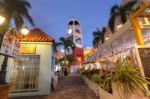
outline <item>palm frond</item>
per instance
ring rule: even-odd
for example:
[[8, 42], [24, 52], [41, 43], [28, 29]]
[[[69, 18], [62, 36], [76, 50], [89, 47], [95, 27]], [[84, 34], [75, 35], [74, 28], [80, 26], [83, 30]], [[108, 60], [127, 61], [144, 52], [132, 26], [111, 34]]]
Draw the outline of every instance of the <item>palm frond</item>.
[[125, 12], [129, 11], [133, 11], [133, 8], [132, 7], [137, 3], [139, 2], [135, 0], [133, 1], [131, 1], [126, 4], [123, 6], [122, 7], [125, 11]]
[[150, 84], [146, 79], [147, 78], [142, 77], [139, 75], [140, 69], [139, 67], [135, 65], [130, 63], [130, 61], [126, 60], [120, 60], [116, 63], [115, 64], [115, 72], [113, 77], [113, 81], [117, 82], [118, 86], [120, 86], [120, 88], [123, 92], [124, 93], [127, 95], [129, 95], [131, 93], [136, 93], [140, 94], [141, 92], [146, 93], [148, 93], [148, 91], [146, 87], [145, 86], [146, 84]]
[[115, 4], [115, 5], [111, 7], [110, 13], [110, 17], [114, 15], [115, 15], [115, 13], [119, 11], [120, 8], [118, 4]]
[[115, 15], [111, 16], [108, 22], [108, 25], [112, 33], [114, 33], [115, 21], [116, 17], [114, 16]]
[[22, 27], [24, 23], [24, 18], [26, 18], [29, 23], [34, 26], [35, 25], [30, 15], [29, 16], [29, 11], [28, 11], [31, 7], [30, 3], [26, 0], [3, 0], [3, 1], [1, 0], [0, 3], [0, 10], [1, 8], [0, 13], [1, 13], [5, 16], [7, 20], [6, 21], [7, 25], [6, 23], [7, 28], [10, 24], [10, 21], [13, 20], [14, 20], [15, 25], [17, 29], [23, 28]]
[[22, 27], [24, 23], [24, 22], [21, 16], [19, 14], [15, 16], [14, 15], [14, 20], [16, 24], [14, 25], [16, 25], [16, 29], [19, 30], [21, 27], [22, 29]]

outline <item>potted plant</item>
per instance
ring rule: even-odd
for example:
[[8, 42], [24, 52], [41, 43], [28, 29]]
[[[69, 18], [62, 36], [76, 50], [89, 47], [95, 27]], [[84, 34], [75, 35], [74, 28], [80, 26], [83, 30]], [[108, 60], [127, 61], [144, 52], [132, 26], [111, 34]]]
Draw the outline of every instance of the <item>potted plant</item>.
[[[131, 64], [129, 60], [125, 59], [122, 59], [118, 60], [115, 64], [114, 62], [115, 68], [114, 72], [111, 76], [111, 79], [113, 83], [112, 82], [113, 87], [114, 87], [115, 86], [117, 88], [117, 90], [115, 90], [115, 88], [113, 88], [113, 92], [114, 95], [116, 93], [114, 92], [118, 92], [118, 94], [123, 98], [124, 96], [124, 99], [129, 99], [127, 98], [131, 97], [131, 94], [143, 95], [144, 94], [149, 94], [148, 91], [147, 87], [145, 86], [148, 84], [150, 84], [150, 82], [147, 81], [145, 77], [140, 76], [140, 69], [137, 65]], [[118, 85], [116, 86], [115, 85]]]

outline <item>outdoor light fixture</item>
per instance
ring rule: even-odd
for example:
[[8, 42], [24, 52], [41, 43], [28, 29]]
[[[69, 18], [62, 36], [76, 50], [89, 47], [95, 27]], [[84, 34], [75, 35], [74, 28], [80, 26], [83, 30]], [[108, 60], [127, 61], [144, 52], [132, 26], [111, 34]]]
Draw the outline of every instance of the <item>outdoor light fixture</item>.
[[25, 27], [21, 29], [21, 34], [26, 35], [29, 33], [29, 29], [26, 27]]
[[6, 18], [2, 16], [0, 16], [0, 25], [1, 25], [5, 22]]
[[72, 33], [72, 29], [69, 29], [68, 32], [68, 34], [71, 34]]

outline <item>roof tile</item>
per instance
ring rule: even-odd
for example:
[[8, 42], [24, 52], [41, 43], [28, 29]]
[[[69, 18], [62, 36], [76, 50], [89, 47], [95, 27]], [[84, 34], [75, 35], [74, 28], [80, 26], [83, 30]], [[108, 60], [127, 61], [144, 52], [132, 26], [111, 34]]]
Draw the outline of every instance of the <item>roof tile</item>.
[[39, 28], [35, 28], [31, 30], [30, 30], [29, 34], [28, 34], [22, 38], [21, 37], [20, 41], [31, 42], [52, 42], [53, 38], [44, 32], [40, 29]]

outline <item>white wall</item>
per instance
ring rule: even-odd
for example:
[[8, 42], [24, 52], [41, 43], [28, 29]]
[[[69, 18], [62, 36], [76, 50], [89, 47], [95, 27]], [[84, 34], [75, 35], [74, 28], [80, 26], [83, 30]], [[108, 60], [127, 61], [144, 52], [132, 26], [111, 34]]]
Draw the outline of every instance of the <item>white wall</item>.
[[[40, 55], [40, 63], [39, 78], [39, 92], [22, 93], [10, 93], [9, 97], [10, 95], [10, 97], [13, 96], [27, 96], [31, 95], [29, 96], [36, 95], [48, 95], [50, 93], [51, 75], [51, 69], [52, 53], [53, 55], [52, 51], [52, 47], [51, 44], [36, 44], [36, 54], [34, 55]], [[12, 70], [11, 66], [13, 63], [10, 59], [9, 62], [10, 60], [9, 66], [9, 70], [8, 70], [9, 72], [7, 73], [8, 77], [7, 76], [8, 81], [9, 81], [11, 74]], [[33, 43], [32, 45], [34, 45]]]
[[39, 90], [41, 95], [48, 94], [49, 94], [50, 90], [51, 76], [51, 67], [52, 55], [51, 50], [52, 50], [51, 46], [47, 45], [37, 45], [36, 54], [40, 54], [40, 72], [39, 76], [40, 74], [39, 81]]

